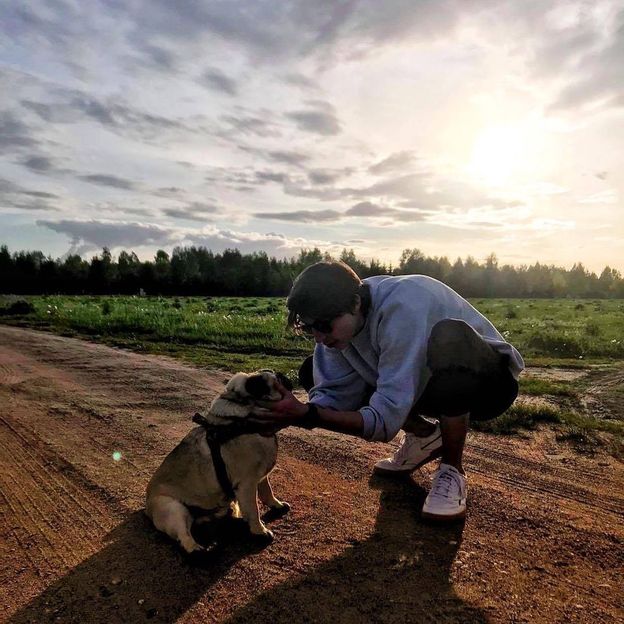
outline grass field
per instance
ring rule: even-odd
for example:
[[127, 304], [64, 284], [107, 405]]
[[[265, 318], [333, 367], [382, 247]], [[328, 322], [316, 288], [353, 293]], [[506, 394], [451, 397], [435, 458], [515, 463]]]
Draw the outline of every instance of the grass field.
[[[49, 330], [64, 335], [82, 337], [147, 353], [171, 355], [196, 365], [230, 371], [272, 368], [283, 371], [295, 381], [298, 365], [313, 350], [313, 340], [308, 337], [295, 335], [285, 327], [285, 301], [281, 298], [234, 298], [103, 296], [37, 296], [24, 298], [30, 305], [30, 312], [12, 314], [15, 297], [0, 297], [0, 322]], [[470, 302], [491, 320], [507, 340], [517, 347], [531, 366], [555, 366], [569, 368], [608, 367], [624, 361], [624, 300], [551, 300], [479, 299]], [[504, 434], [542, 422], [566, 423], [577, 429], [584, 426], [575, 412], [579, 396], [578, 383], [544, 380], [525, 374], [521, 379], [522, 394], [554, 399], [562, 408], [514, 406], [505, 416], [482, 428]], [[587, 430], [619, 431], [620, 423], [587, 423]]]

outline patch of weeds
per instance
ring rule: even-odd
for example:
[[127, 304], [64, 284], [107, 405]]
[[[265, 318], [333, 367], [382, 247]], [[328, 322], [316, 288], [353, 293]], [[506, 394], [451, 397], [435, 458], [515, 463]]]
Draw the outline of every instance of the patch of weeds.
[[585, 325], [585, 332], [587, 335], [595, 337], [600, 335], [601, 330], [597, 322], [593, 320], [588, 320]]
[[[561, 414], [562, 423], [556, 438], [559, 442], [569, 442], [578, 452], [594, 454], [599, 446], [606, 446], [608, 451], [616, 458], [621, 458], [624, 454], [624, 422], [598, 419], [567, 411]], [[611, 434], [605, 438], [598, 436], [600, 432]]]
[[110, 301], [109, 300], [105, 300], [101, 305], [101, 309], [102, 315], [106, 316], [111, 314], [112, 310], [112, 306]]
[[524, 394], [535, 396], [541, 396], [545, 395], [567, 397], [574, 398], [578, 398], [578, 393], [569, 386], [561, 382], [555, 382], [525, 375], [520, 380], [520, 391]]
[[509, 308], [505, 314], [505, 318], [508, 319], [514, 319], [518, 318], [518, 314], [516, 310], [512, 308]]
[[23, 299], [19, 299], [7, 305], [0, 308], [0, 315], [7, 316], [15, 316], [26, 315], [34, 313], [36, 310], [33, 304]]
[[547, 405], [542, 405], [538, 406], [522, 404], [513, 405], [513, 406], [498, 418], [488, 421], [476, 421], [471, 423], [472, 427], [476, 430], [487, 433], [506, 435], [515, 434], [522, 430], [532, 430], [536, 428], [539, 423], [560, 423], [562, 419], [560, 411]]
[[572, 426], [565, 426], [556, 436], [556, 441], [570, 443], [577, 451], [587, 453], [593, 454], [600, 445], [600, 441], [596, 435], [595, 431], [590, 430], [582, 427]]
[[528, 340], [528, 346], [539, 353], [546, 354], [555, 354], [561, 357], [581, 357], [586, 351], [585, 345], [575, 336], [562, 334], [549, 331], [544, 331], [539, 333], [535, 333], [530, 336]]

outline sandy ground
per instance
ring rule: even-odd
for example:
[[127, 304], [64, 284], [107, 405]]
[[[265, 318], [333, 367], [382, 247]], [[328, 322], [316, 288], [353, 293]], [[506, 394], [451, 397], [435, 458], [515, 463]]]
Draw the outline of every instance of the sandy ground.
[[277, 537], [266, 549], [259, 549], [240, 536], [222, 540], [201, 565], [191, 565], [165, 536], [156, 532], [141, 512], [146, 481], [165, 455], [191, 427], [190, 416], [219, 392], [225, 375], [197, 370], [165, 358], [148, 357], [44, 333], [0, 326], [0, 620], [13, 623], [78, 622], [350, 622], [621, 622], [624, 617], [622, 601], [623, 465], [605, 455], [586, 457], [556, 443], [553, 433], [545, 431], [526, 438], [470, 435], [466, 454], [470, 496], [468, 521], [455, 526], [431, 526], [418, 519], [432, 469], [397, 482], [370, 477], [373, 463], [393, 450], [397, 444], [373, 444], [327, 432], [285, 431], [280, 434], [280, 455], [272, 479], [277, 496], [293, 505], [290, 514], [270, 524]]

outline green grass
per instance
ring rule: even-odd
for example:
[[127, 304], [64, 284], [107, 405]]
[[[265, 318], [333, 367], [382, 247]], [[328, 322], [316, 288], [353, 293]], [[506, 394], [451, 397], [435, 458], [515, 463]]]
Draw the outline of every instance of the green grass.
[[521, 393], [533, 396], [541, 396], [546, 395], [562, 397], [577, 398], [578, 392], [572, 387], [570, 383], [558, 382], [542, 379], [523, 374], [519, 383]]
[[[258, 355], [279, 359], [300, 358], [311, 352], [314, 343], [308, 338], [294, 335], [285, 329], [285, 301], [281, 298], [238, 298], [99, 296], [38, 296], [25, 298], [35, 307], [30, 315], [2, 316], [5, 322], [18, 322], [59, 332], [72, 333], [107, 340], [112, 338], [147, 347], [162, 344], [200, 346], [215, 354], [221, 353], [236, 354], [251, 361]], [[624, 325], [624, 300], [532, 300], [480, 299], [471, 301], [531, 363], [547, 365], [585, 366], [587, 361], [606, 361], [624, 358], [624, 340], [621, 329]], [[9, 308], [10, 298], [0, 296], [0, 310]], [[231, 369], [224, 357], [223, 368]]]
[[524, 299], [479, 299], [471, 302], [481, 312], [490, 319], [505, 338], [517, 347], [526, 358], [544, 358], [585, 360], [590, 359], [624, 359], [624, 339], [622, 335], [624, 324], [624, 300]]
[[524, 430], [530, 430], [534, 429], [541, 423], [559, 423], [563, 422], [562, 412], [555, 408], [546, 405], [540, 406], [535, 406], [516, 403], [501, 416], [493, 420], [480, 422], [472, 422], [471, 424], [474, 429], [487, 433], [504, 434], [514, 434]]
[[557, 432], [556, 437], [558, 441], [570, 443], [580, 452], [591, 452], [600, 446], [604, 446], [604, 442], [599, 436], [600, 432], [610, 434], [607, 444], [612, 455], [621, 459], [624, 455], [624, 422], [600, 419], [584, 416], [574, 411], [552, 407], [548, 405], [529, 405], [522, 403], [515, 403], [505, 414], [491, 421], [470, 423], [473, 429], [486, 433], [498, 435], [512, 435], [519, 434], [524, 431], [537, 429], [540, 424], [548, 424], [554, 427]]

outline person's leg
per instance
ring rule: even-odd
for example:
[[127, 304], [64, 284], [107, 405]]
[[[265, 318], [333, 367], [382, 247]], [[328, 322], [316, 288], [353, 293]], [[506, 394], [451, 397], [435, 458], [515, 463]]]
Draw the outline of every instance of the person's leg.
[[440, 416], [440, 422], [442, 441], [442, 448], [441, 463], [455, 467], [461, 474], [465, 474], [462, 463], [464, 446], [468, 430], [469, 418], [469, 414], [451, 417]]
[[435, 325], [429, 342], [428, 362], [432, 375], [421, 406], [424, 412], [436, 414], [440, 419], [442, 439], [441, 461], [440, 466], [433, 476], [431, 489], [423, 507], [422, 517], [434, 520], [452, 520], [466, 517], [467, 484], [462, 462], [463, 452], [470, 418], [481, 420], [493, 418], [503, 413], [517, 396], [517, 384], [509, 371], [507, 358], [499, 354], [469, 326], [462, 321], [448, 320]]

